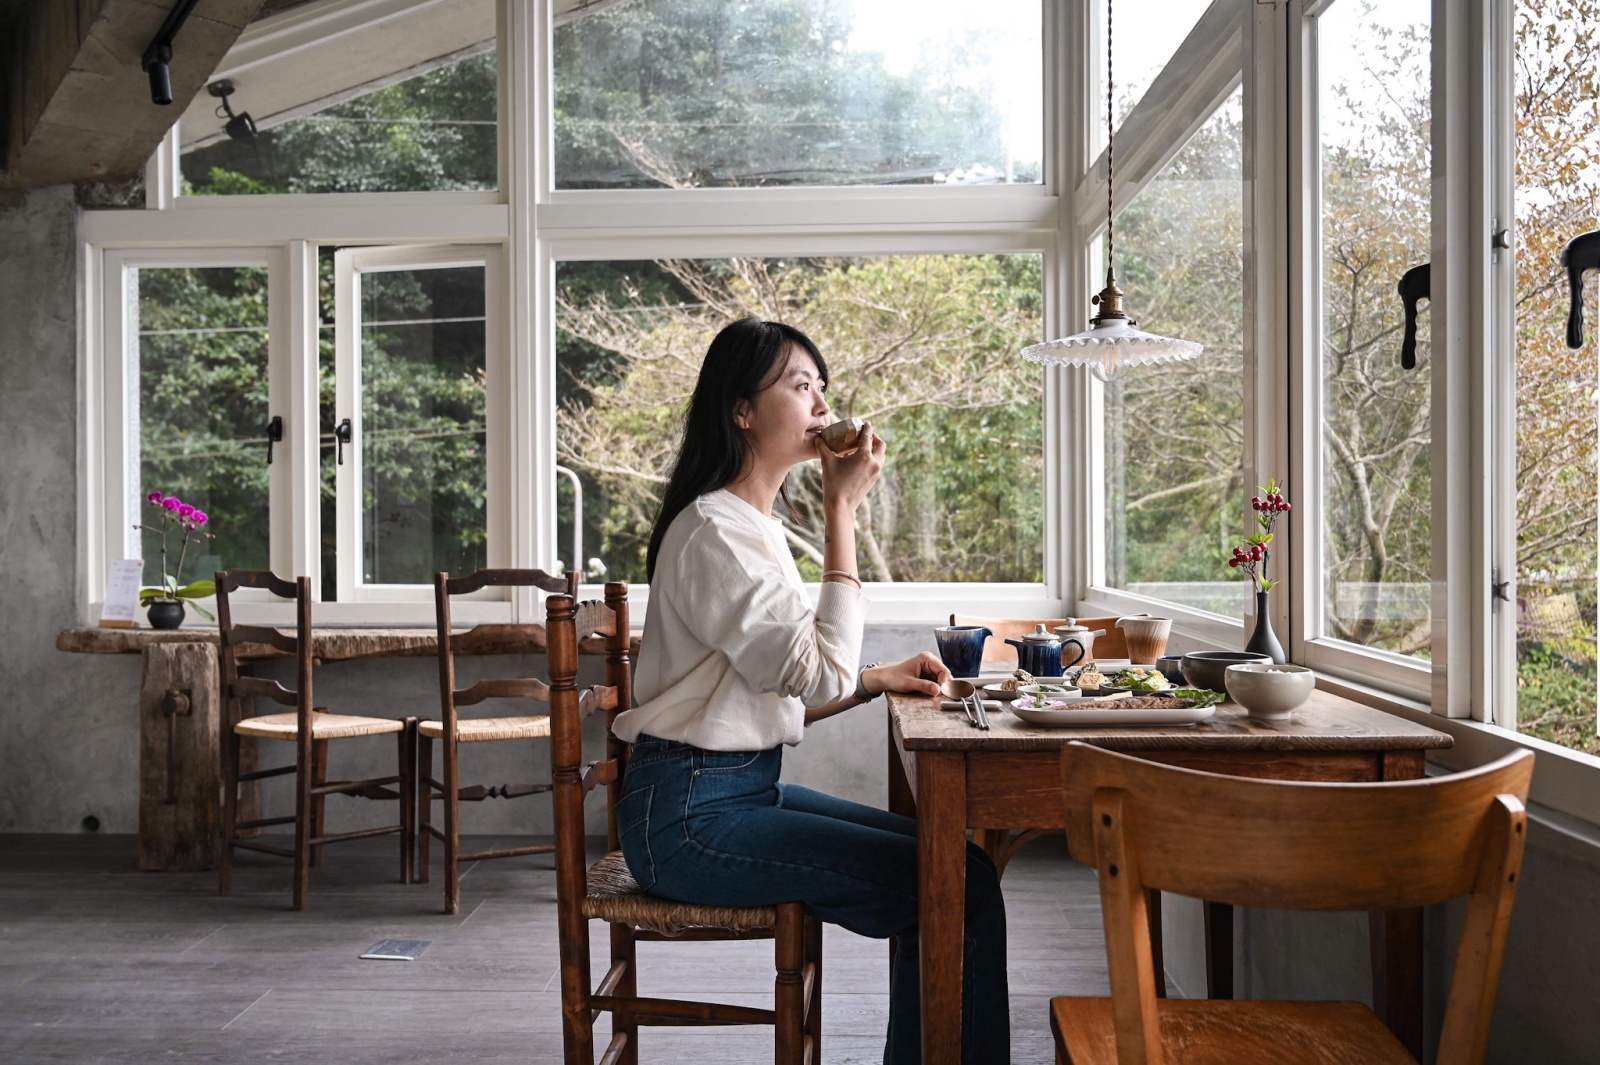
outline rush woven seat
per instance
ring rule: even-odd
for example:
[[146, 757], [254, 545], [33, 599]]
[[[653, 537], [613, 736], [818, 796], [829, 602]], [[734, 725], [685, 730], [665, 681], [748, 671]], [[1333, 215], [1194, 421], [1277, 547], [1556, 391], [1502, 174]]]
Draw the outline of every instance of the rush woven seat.
[[[403, 731], [406, 725], [403, 720], [375, 718], [334, 714], [319, 708], [312, 713], [312, 736], [315, 741], [359, 736], [389, 734]], [[246, 718], [234, 727], [239, 735], [267, 739], [294, 740], [299, 732], [298, 713], [279, 713]]]
[[[822, 926], [796, 902], [750, 908], [698, 905], [654, 897], [640, 890], [619, 848], [616, 813], [628, 748], [611, 730], [617, 713], [631, 708], [627, 584], [610, 583], [603, 605], [558, 595], [546, 600], [552, 733], [551, 767], [556, 833], [557, 909], [565, 1061], [570, 1065], [595, 1062], [595, 1020], [602, 1011], [610, 1014], [611, 1034], [602, 1063], [638, 1062], [640, 1028], [655, 1025], [772, 1025], [777, 1065], [821, 1062]], [[639, 996], [637, 941], [733, 941], [771, 938], [774, 945], [774, 1008]], [[616, 695], [607, 700], [577, 689], [578, 645], [595, 633], [605, 637], [607, 682]], [[608, 853], [591, 866], [586, 855], [584, 803], [589, 791], [604, 788]], [[582, 722], [589, 712], [605, 712], [606, 757], [584, 765]], [[591, 920], [608, 922], [610, 965], [597, 986], [591, 977]]]
[[[550, 734], [550, 723], [547, 715], [536, 716], [464, 719], [459, 720], [457, 726], [457, 741], [464, 743], [524, 739], [548, 738]], [[443, 737], [444, 729], [443, 722], [429, 720], [418, 723], [419, 735], [435, 739]]]
[[[399, 835], [400, 882], [410, 882], [414, 825], [415, 718], [395, 719], [336, 714], [314, 705], [310, 577], [287, 581], [268, 571], [233, 571], [215, 573], [221, 661], [221, 758], [223, 765], [223, 839], [219, 894], [230, 894], [234, 852], [237, 847], [293, 859], [292, 907], [298, 911], [306, 907], [310, 867], [320, 864], [324, 845], [391, 833]], [[331, 742], [392, 734], [397, 739], [397, 765], [395, 774], [357, 780], [327, 780]], [[325, 803], [331, 793], [399, 803], [397, 823], [334, 834], [325, 831]], [[229, 595], [242, 587], [260, 589], [295, 602], [296, 623], [293, 637], [273, 627], [234, 624]], [[239, 818], [239, 785], [281, 775], [294, 777], [294, 814], [284, 816]], [[243, 645], [267, 646], [292, 656], [296, 667], [295, 687], [241, 673], [237, 649]], [[242, 739], [293, 741], [296, 757], [291, 765], [241, 772]], [[272, 845], [241, 834], [276, 825], [293, 825], [293, 848]], [[254, 715], [256, 701], [262, 699], [295, 708], [290, 712]]]
[[628, 924], [674, 938], [694, 929], [719, 929], [744, 933], [764, 931], [770, 934], [777, 922], [776, 907], [726, 907], [691, 904], [654, 897], [641, 890], [628, 868], [621, 851], [613, 851], [592, 865], [586, 873], [586, 896], [583, 903], [584, 917]]
[[[546, 783], [508, 783], [492, 786], [460, 784], [459, 748], [462, 744], [516, 741], [548, 741], [552, 731], [547, 713], [489, 717], [464, 716], [462, 710], [488, 700], [519, 699], [548, 704], [551, 692], [546, 681], [529, 677], [492, 677], [459, 689], [456, 685], [456, 661], [463, 656], [504, 656], [509, 650], [524, 651], [540, 633], [537, 625], [482, 624], [464, 632], [451, 631], [451, 598], [490, 588], [531, 588], [542, 592], [576, 594], [578, 573], [556, 576], [537, 569], [485, 569], [457, 579], [441, 572], [434, 577], [440, 686], [440, 719], [420, 721], [417, 728], [419, 842], [415, 877], [419, 883], [430, 880], [431, 840], [440, 839], [444, 853], [444, 913], [457, 914], [460, 907], [460, 869], [463, 862], [548, 853], [555, 849], [551, 844], [530, 844], [466, 853], [461, 850], [460, 806], [463, 801], [483, 801], [489, 798], [513, 799], [551, 791]], [[443, 805], [443, 827], [432, 824], [432, 805], [436, 800]], [[434, 741], [441, 746], [441, 777], [434, 778]]]

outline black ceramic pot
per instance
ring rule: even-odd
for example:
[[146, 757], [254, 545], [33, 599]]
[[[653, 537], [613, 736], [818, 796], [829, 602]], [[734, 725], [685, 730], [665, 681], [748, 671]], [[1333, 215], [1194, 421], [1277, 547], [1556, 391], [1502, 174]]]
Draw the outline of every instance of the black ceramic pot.
[[148, 609], [147, 618], [154, 629], [170, 630], [179, 628], [184, 619], [186, 611], [183, 602], [176, 600], [155, 600]]
[[1225, 693], [1224, 674], [1229, 665], [1248, 662], [1270, 662], [1269, 655], [1244, 651], [1196, 651], [1184, 655], [1181, 664], [1183, 676], [1193, 687]]

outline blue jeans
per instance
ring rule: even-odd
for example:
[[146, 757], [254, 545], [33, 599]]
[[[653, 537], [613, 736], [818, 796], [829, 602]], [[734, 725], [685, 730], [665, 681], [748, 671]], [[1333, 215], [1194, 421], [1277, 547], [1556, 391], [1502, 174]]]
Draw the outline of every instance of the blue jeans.
[[[688, 744], [642, 736], [634, 743], [616, 815], [622, 849], [631, 872], [642, 887], [658, 897], [706, 905], [763, 906], [799, 901], [809, 916], [873, 938], [898, 937], [891, 983], [885, 1065], [913, 1065], [921, 1060], [920, 985], [916, 823], [908, 818], [778, 781], [783, 748], [741, 752], [708, 751]], [[963, 983], [962, 1062], [1007, 1065], [1010, 1059], [1005, 914], [997, 873], [988, 856], [969, 843], [966, 876]]]

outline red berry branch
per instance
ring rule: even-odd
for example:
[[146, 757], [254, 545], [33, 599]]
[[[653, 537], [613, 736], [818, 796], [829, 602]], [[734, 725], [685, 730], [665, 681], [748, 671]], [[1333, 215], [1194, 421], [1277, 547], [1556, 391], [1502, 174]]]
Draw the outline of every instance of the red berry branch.
[[1274, 538], [1274, 528], [1280, 516], [1292, 510], [1292, 504], [1286, 502], [1274, 478], [1259, 489], [1262, 494], [1252, 498], [1251, 505], [1256, 514], [1257, 531], [1250, 536], [1242, 538], [1227, 561], [1230, 568], [1243, 568], [1257, 591], [1269, 591], [1277, 583], [1266, 578], [1266, 564], [1270, 553], [1269, 546]]

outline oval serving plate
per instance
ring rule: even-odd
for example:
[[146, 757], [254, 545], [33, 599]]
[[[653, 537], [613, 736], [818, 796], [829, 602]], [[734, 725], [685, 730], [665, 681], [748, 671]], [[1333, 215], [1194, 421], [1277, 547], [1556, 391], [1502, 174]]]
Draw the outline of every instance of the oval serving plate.
[[1007, 708], [1020, 719], [1034, 726], [1056, 728], [1086, 727], [1090, 728], [1187, 725], [1206, 720], [1214, 715], [1216, 707], [1198, 707], [1190, 699], [1164, 696], [1140, 696], [1112, 699], [1085, 699], [1065, 708], [1037, 708], [1011, 703]]

